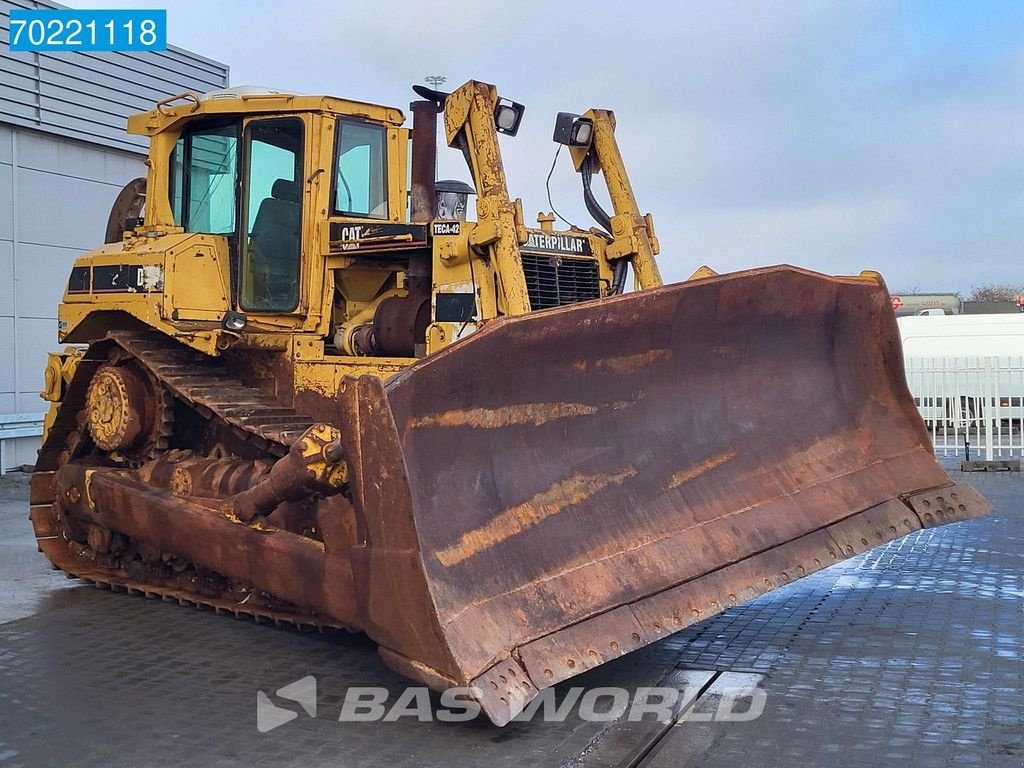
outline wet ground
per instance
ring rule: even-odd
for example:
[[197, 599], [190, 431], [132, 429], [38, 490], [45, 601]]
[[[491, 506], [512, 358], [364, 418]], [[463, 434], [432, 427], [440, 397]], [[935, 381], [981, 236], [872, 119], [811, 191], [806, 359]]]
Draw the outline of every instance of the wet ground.
[[[500, 730], [481, 720], [460, 723], [421, 722], [411, 713], [392, 722], [338, 722], [345, 696], [355, 686], [386, 686], [386, 707], [396, 704], [406, 685], [378, 661], [373, 645], [361, 636], [304, 634], [81, 585], [51, 570], [36, 551], [27, 519], [27, 485], [16, 474], [0, 479], [0, 768], [47, 766], [571, 766], [575, 768], [763, 765], [860, 766], [1024, 766], [1024, 478], [1018, 473], [954, 473], [955, 481], [975, 483], [997, 508], [989, 518], [923, 531], [813, 575], [562, 685], [556, 704], [574, 695], [569, 686], [624, 688], [633, 697], [643, 685], [682, 690], [674, 727], [654, 721], [591, 722], [575, 706], [563, 722], [516, 723]], [[263, 730], [294, 714], [294, 718], [264, 733], [257, 726], [258, 701], [263, 702]], [[754, 686], [764, 694], [734, 701], [729, 698]], [[764, 708], [759, 718], [742, 720], [757, 699]], [[713, 719], [723, 711], [739, 713], [740, 721]], [[281, 688], [314, 676], [315, 697], [308, 679], [299, 687]]]

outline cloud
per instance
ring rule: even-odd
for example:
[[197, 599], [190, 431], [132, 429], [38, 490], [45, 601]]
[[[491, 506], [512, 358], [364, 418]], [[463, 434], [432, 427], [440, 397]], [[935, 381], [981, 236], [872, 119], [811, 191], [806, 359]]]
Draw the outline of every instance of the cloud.
[[[369, 0], [223, 3], [184, 0], [168, 4], [171, 42], [231, 64], [233, 81], [329, 93], [405, 107], [412, 97], [409, 85], [429, 74], [445, 74], [453, 87], [472, 77], [489, 81], [529, 107], [519, 137], [502, 143], [512, 194], [522, 196], [528, 216], [548, 207], [544, 182], [556, 147], [549, 141], [555, 112], [599, 106], [616, 110], [619, 140], [642, 208], [656, 214], [666, 276], [679, 280], [704, 261], [726, 268], [790, 262], [840, 274], [878, 268], [892, 285], [916, 283], [929, 290], [966, 290], [972, 285], [1005, 279], [1020, 258], [1024, 184], [1024, 5], [1012, 2], [965, 3], [940, 0], [762, 3], [730, 1], [615, 3], [608, 0], [500, 3], [443, 0], [381, 4]], [[588, 227], [577, 180], [564, 156], [551, 181], [555, 205], [569, 218]], [[444, 162], [442, 174], [465, 176], [455, 155]], [[112, 6], [110, 0], [73, 0], [71, 6]]]

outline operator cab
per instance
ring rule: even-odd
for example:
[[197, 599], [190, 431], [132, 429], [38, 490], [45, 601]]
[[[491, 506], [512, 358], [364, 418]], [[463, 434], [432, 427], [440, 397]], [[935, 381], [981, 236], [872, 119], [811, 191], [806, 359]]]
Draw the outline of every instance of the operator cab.
[[[188, 123], [174, 145], [169, 166], [170, 205], [174, 224], [187, 231], [225, 236], [229, 244], [238, 311], [248, 313], [292, 313], [299, 307], [301, 293], [306, 167], [319, 165], [306, 159], [308, 115], [196, 118]], [[389, 211], [384, 154], [386, 126], [338, 118], [337, 154], [332, 166], [330, 216], [387, 220]]]
[[[493, 85], [470, 81], [451, 94], [415, 88], [424, 100], [412, 102], [412, 128], [399, 109], [327, 96], [307, 96], [243, 87], [198, 96], [189, 92], [160, 101], [152, 110], [129, 117], [128, 132], [151, 140], [143, 222], [124, 214], [120, 240], [116, 218], [107, 245], [76, 260], [59, 314], [61, 340], [74, 343], [108, 327], [154, 327], [204, 352], [216, 354], [232, 347], [289, 350], [297, 357], [364, 365], [356, 358], [374, 358], [373, 366], [395, 369], [468, 336], [488, 321], [620, 293], [626, 265], [642, 249], [648, 264], [648, 287], [661, 284], [653, 265], [651, 221], [638, 215], [622, 170], [608, 188], [626, 192], [616, 237], [607, 213], [598, 218], [605, 231], [554, 231], [552, 215], [538, 216], [539, 229], [527, 226], [520, 201], [510, 199], [498, 144], [498, 134], [516, 135], [524, 107], [499, 97]], [[606, 177], [620, 167], [611, 116], [597, 112], [570, 120], [570, 151], [588, 159], [579, 126], [605, 126]], [[473, 184], [437, 179], [438, 115], [444, 114], [444, 142], [464, 154]], [[580, 166], [588, 209], [602, 213], [590, 194], [590, 175], [597, 166], [587, 161]], [[465, 214], [469, 196], [478, 192], [475, 220]]]

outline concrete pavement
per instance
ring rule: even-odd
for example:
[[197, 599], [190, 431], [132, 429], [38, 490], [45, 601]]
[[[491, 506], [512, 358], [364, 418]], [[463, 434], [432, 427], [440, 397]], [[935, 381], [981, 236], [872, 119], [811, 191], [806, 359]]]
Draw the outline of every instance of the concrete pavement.
[[[955, 475], [958, 482], [975, 482], [997, 508], [990, 518], [920, 532], [796, 582], [558, 687], [562, 702], [572, 686], [637, 688], [661, 684], [683, 689], [696, 685], [678, 724], [583, 721], [576, 710], [565, 722], [516, 723], [499, 730], [482, 719], [464, 723], [421, 722], [408, 716], [393, 722], [337, 722], [346, 692], [357, 686], [385, 686], [391, 704], [405, 691], [405, 682], [379, 663], [373, 644], [360, 635], [309, 635], [80, 585], [53, 571], [36, 551], [27, 516], [27, 484], [13, 475], [1, 482], [0, 496], [0, 768], [47, 766], [233, 766], [572, 766], [576, 768], [767, 765], [1024, 766], [1024, 482], [1018, 473]], [[724, 688], [745, 682], [764, 690], [764, 712], [749, 722], [698, 722], [689, 715], [715, 711]], [[257, 729], [257, 692], [280, 707], [296, 712], [296, 718], [264, 734]], [[316, 677], [315, 718], [276, 691], [310, 675]]]

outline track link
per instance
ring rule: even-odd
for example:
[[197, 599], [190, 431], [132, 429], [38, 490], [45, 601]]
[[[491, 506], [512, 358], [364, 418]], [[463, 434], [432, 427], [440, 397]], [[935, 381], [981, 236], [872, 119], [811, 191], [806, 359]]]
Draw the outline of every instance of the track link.
[[248, 386], [230, 375], [221, 361], [187, 348], [157, 333], [137, 333], [117, 332], [107, 337], [130, 354], [178, 398], [191, 405], [208, 418], [217, 418], [241, 431], [251, 440], [262, 446], [264, 442], [269, 453], [280, 456], [287, 452], [288, 447], [314, 423], [313, 419], [283, 405], [272, 396], [254, 387]]
[[177, 399], [185, 402], [208, 420], [219, 420], [271, 457], [283, 456], [293, 442], [315, 423], [313, 419], [277, 401], [274, 397], [233, 377], [222, 361], [198, 353], [156, 332], [115, 332], [90, 346], [78, 365], [42, 447], [32, 479], [30, 514], [41, 550], [59, 571], [102, 588], [203, 608], [237, 617], [250, 617], [258, 623], [286, 624], [300, 629], [345, 629], [342, 625], [309, 614], [280, 611], [261, 604], [255, 592], [241, 601], [202, 594], [174, 587], [133, 580], [117, 569], [103, 567], [79, 553], [82, 546], [69, 540], [60, 521], [53, 489], [53, 475], [62, 465], [77, 458], [83, 441], [79, 412], [85, 407], [88, 384], [95, 372], [117, 349], [143, 367]]

